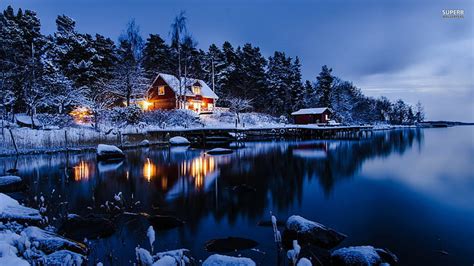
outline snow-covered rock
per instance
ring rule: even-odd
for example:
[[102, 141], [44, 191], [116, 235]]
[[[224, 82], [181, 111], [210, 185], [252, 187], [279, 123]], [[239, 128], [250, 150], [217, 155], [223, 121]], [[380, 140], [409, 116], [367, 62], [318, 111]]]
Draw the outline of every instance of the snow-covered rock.
[[324, 248], [332, 248], [336, 246], [346, 238], [346, 235], [340, 233], [336, 231], [321, 224], [306, 219], [298, 215], [294, 215], [289, 217], [286, 223], [286, 229], [283, 234], [283, 238], [286, 245], [290, 244], [292, 240], [296, 239], [302, 244], [310, 243]]
[[12, 220], [20, 222], [36, 223], [42, 220], [42, 218], [38, 210], [31, 208], [25, 207], [21, 205], [14, 199], [5, 194], [0, 193], [0, 220]]
[[310, 260], [306, 258], [301, 258], [296, 265], [297, 266], [312, 266], [312, 264]]
[[229, 154], [233, 152], [233, 150], [225, 148], [214, 148], [212, 149], [207, 151], [206, 153], [211, 155], [228, 154]]
[[52, 253], [43, 257], [39, 260], [43, 265], [51, 265], [72, 266], [81, 266], [86, 259], [84, 255], [79, 254], [66, 250], [61, 250]]
[[190, 141], [189, 140], [185, 138], [180, 136], [175, 136], [177, 137], [173, 137], [169, 139], [170, 146], [171, 145], [189, 145], [190, 143]]
[[150, 145], [150, 141], [146, 139], [140, 142], [141, 147], [142, 146], [149, 146]]
[[[155, 261], [153, 265], [186, 265], [191, 263], [193, 259], [190, 255], [188, 249], [175, 249], [177, 250], [172, 250], [158, 253], [153, 256], [154, 259], [158, 259], [159, 260]], [[165, 263], [169, 263], [170, 264], [165, 264]]]
[[65, 249], [77, 253], [84, 254], [88, 254], [88, 249], [86, 245], [82, 243], [72, 240], [64, 238], [54, 233], [38, 228], [39, 227], [30, 226], [21, 232], [31, 243], [35, 243], [36, 247], [42, 251], [49, 254], [57, 251]]
[[21, 190], [24, 184], [23, 185], [22, 179], [21, 177], [12, 175], [8, 175], [6, 176], [0, 176], [0, 191], [5, 192], [9, 192]]
[[398, 264], [398, 258], [394, 254], [389, 251], [385, 249], [375, 248], [371, 246], [356, 246], [352, 247], [347, 247], [338, 249], [332, 252], [331, 257], [333, 265], [340, 266], [365, 266], [380, 265], [383, 263], [394, 264]]
[[26, 261], [18, 256], [18, 250], [16, 246], [21, 236], [9, 230], [0, 231], [0, 265], [17, 265], [21, 266], [30, 264]]
[[125, 157], [125, 156], [122, 150], [117, 147], [113, 145], [101, 144], [99, 144], [97, 148], [97, 159], [100, 160], [119, 159], [121, 159]]
[[215, 254], [210, 256], [204, 261], [202, 265], [205, 266], [255, 266], [256, 264], [252, 259], [243, 257], [235, 257], [223, 255]]

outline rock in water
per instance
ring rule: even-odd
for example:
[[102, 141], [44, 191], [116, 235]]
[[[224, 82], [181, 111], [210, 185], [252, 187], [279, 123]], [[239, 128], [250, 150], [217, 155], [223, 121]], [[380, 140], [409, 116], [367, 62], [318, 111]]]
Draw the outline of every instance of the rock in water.
[[0, 192], [13, 192], [21, 190], [25, 187], [21, 177], [12, 175], [7, 175], [9, 176], [0, 176]]
[[214, 148], [212, 149], [207, 151], [206, 154], [212, 155], [216, 155], [227, 154], [233, 153], [233, 150], [224, 148]]
[[210, 256], [204, 261], [202, 265], [205, 266], [255, 266], [256, 264], [252, 259], [243, 257], [235, 257], [216, 254]]
[[391, 265], [396, 265], [398, 262], [398, 258], [394, 254], [389, 251], [385, 249], [381, 249], [370, 246], [356, 246], [352, 247], [349, 247], [338, 249], [332, 252], [331, 258], [333, 265], [338, 266], [365, 266], [380, 265], [383, 263], [388, 263]]
[[185, 138], [180, 136], [176, 136], [169, 139], [170, 146], [171, 145], [177, 146], [184, 145], [189, 145], [190, 143], [190, 141], [189, 140]]
[[31, 224], [35, 224], [41, 221], [42, 217], [38, 210], [31, 208], [25, 207], [21, 205], [14, 199], [6, 195], [7, 194], [0, 193], [0, 221], [16, 221], [21, 223], [26, 222]]
[[59, 233], [63, 234], [65, 236], [78, 241], [82, 240], [85, 238], [90, 239], [94, 239], [107, 237], [113, 234], [116, 229], [114, 224], [110, 220], [103, 218], [90, 216], [85, 218], [78, 215], [70, 214], [65, 222], [64, 222], [59, 229]]
[[186, 223], [176, 217], [167, 215], [154, 215], [142, 214], [151, 224], [154, 228], [155, 230], [159, 231], [163, 230], [167, 230], [178, 227], [182, 226]]
[[97, 148], [97, 159], [100, 160], [112, 160], [123, 159], [125, 156], [122, 150], [117, 147], [113, 145], [99, 144]]
[[244, 238], [236, 237], [226, 237], [228, 238], [218, 239], [214, 239], [207, 242], [205, 246], [206, 251], [211, 252], [231, 252], [237, 250], [241, 250], [254, 248], [254, 247], [258, 246], [258, 242], [257, 242], [253, 240]]
[[23, 230], [22, 232], [28, 239], [31, 243], [36, 242], [37, 244], [37, 248], [44, 252], [48, 254], [57, 251], [65, 249], [73, 252], [78, 253], [85, 255], [88, 253], [88, 249], [86, 245], [82, 243], [62, 237], [54, 233], [46, 231], [34, 226], [30, 226]]
[[289, 217], [286, 223], [286, 229], [283, 233], [283, 242], [286, 247], [292, 240], [297, 239], [299, 243], [304, 244], [308, 244], [306, 243], [317, 245], [317, 246], [329, 249], [333, 248], [342, 242], [347, 236], [323, 225], [306, 219], [298, 215], [294, 215]]

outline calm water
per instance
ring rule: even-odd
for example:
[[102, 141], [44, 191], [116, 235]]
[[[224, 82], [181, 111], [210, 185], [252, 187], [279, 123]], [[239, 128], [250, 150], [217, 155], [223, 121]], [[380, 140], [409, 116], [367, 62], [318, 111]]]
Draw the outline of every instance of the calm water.
[[[100, 210], [99, 206], [119, 192], [123, 192], [124, 198], [141, 202], [133, 211], [173, 214], [186, 221], [185, 227], [157, 232], [155, 251], [178, 248], [189, 248], [197, 259], [205, 259], [209, 254], [204, 249], [204, 243], [210, 239], [231, 236], [247, 237], [259, 242], [258, 251], [248, 250], [229, 254], [247, 256], [264, 265], [275, 265], [276, 256], [271, 228], [255, 226], [259, 220], [268, 220], [270, 210], [282, 221], [294, 213], [324, 224], [348, 235], [340, 246], [371, 245], [388, 248], [399, 256], [402, 265], [472, 265], [474, 261], [474, 127], [456, 127], [443, 129], [406, 130], [379, 132], [370, 140], [356, 141], [283, 141], [247, 143], [230, 155], [208, 156], [200, 149], [163, 149], [153, 148], [127, 151], [127, 160], [122, 163], [105, 165], [97, 162], [93, 153], [28, 156], [13, 158], [0, 158], [0, 174], [15, 166], [29, 184], [31, 193], [13, 195], [35, 207], [33, 196], [45, 194], [51, 216], [59, 212], [59, 202], [68, 201], [69, 212], [83, 215]], [[148, 224], [144, 219], [125, 223], [117, 221], [120, 227], [116, 234], [106, 239], [90, 241], [94, 249], [89, 259], [126, 266], [135, 259], [134, 248], [138, 245], [149, 247], [145, 234]], [[237, 193], [228, 188], [240, 184], [246, 184], [255, 188], [256, 192]], [[113, 259], [105, 256], [112, 253]], [[449, 255], [440, 254], [445, 250]]]

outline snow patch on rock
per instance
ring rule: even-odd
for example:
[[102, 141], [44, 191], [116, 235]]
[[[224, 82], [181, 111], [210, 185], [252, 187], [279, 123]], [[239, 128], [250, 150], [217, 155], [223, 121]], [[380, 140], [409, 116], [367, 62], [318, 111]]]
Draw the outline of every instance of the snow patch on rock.
[[31, 208], [25, 207], [19, 204], [18, 201], [3, 193], [0, 193], [0, 220], [11, 220], [32, 221], [39, 222], [42, 218], [38, 210]]
[[215, 254], [210, 256], [204, 261], [202, 265], [205, 266], [255, 266], [256, 264], [252, 259], [243, 257], [235, 257], [223, 255]]
[[177, 137], [173, 137], [169, 139], [169, 143], [172, 145], [189, 145], [190, 143], [190, 141], [189, 140], [185, 138], [180, 136], [175, 136]]

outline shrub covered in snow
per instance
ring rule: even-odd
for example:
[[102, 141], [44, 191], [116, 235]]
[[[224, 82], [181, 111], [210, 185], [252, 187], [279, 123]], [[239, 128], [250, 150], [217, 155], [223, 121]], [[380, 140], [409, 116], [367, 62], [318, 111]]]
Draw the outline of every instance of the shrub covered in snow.
[[256, 264], [252, 259], [243, 257], [235, 257], [223, 255], [215, 254], [210, 256], [204, 261], [202, 265], [205, 266], [255, 266]]
[[117, 107], [112, 109], [111, 118], [113, 122], [117, 125], [132, 124], [137, 124], [142, 121], [144, 113], [140, 107], [136, 105], [129, 105], [131, 106], [123, 107]]
[[47, 126], [56, 126], [61, 128], [66, 127], [74, 126], [74, 121], [72, 117], [68, 114], [51, 114], [44, 113], [40, 114], [35, 115], [39, 121], [46, 127]]
[[189, 110], [158, 110], [154, 111], [150, 111], [144, 113], [143, 121], [150, 125], [154, 125], [162, 127], [164, 126], [169, 127], [192, 127], [201, 125], [199, 118], [196, 113]]

